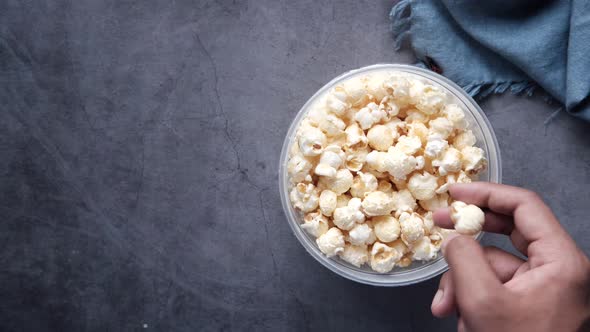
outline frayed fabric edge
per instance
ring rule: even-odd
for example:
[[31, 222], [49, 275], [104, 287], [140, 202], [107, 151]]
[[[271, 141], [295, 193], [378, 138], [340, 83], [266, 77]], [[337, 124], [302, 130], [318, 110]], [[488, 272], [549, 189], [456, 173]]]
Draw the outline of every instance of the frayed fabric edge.
[[401, 0], [393, 7], [389, 15], [391, 23], [391, 30], [393, 34], [394, 38], [394, 48], [396, 51], [400, 50], [403, 42], [406, 39], [410, 36], [411, 18], [411, 0]]
[[461, 86], [471, 97], [478, 99], [482, 99], [487, 97], [492, 94], [501, 94], [508, 91], [516, 95], [524, 95], [528, 97], [532, 96], [539, 85], [529, 81], [522, 81], [512, 82], [499, 82], [491, 83], [485, 82], [481, 83], [471, 83]]

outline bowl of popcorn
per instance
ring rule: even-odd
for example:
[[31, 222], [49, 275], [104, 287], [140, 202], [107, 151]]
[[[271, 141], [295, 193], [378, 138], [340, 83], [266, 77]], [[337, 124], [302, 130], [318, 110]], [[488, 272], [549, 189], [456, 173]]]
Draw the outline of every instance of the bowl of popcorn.
[[[310, 254], [328, 269], [351, 280], [372, 285], [397, 286], [415, 283], [434, 277], [447, 270], [448, 266], [440, 252], [442, 241], [452, 230], [441, 229], [433, 223], [433, 210], [452, 206], [454, 215], [470, 218], [461, 228], [472, 234], [480, 230], [483, 214], [475, 207], [452, 201], [447, 191], [450, 184], [478, 181], [501, 182], [501, 165], [499, 147], [490, 123], [475, 101], [453, 82], [428, 70], [406, 65], [378, 64], [350, 71], [332, 80], [312, 96], [297, 114], [286, 136], [281, 155], [279, 184], [283, 206], [289, 223], [296, 237]], [[481, 231], [474, 236], [481, 238]]]

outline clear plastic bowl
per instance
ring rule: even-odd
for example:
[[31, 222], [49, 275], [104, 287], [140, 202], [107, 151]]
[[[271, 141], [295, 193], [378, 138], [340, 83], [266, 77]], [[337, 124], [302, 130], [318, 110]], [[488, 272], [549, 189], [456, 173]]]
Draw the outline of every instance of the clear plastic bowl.
[[[320, 251], [316, 244], [315, 239], [300, 228], [303, 216], [293, 208], [289, 199], [289, 181], [287, 171], [288, 154], [291, 146], [296, 142], [295, 135], [301, 121], [306, 115], [311, 105], [336, 85], [352, 77], [381, 72], [399, 72], [419, 78], [444, 89], [455, 102], [464, 108], [469, 125], [477, 139], [476, 145], [484, 150], [488, 160], [488, 169], [480, 174], [479, 180], [500, 183], [501, 179], [501, 163], [499, 147], [491, 125], [484, 113], [477, 104], [469, 95], [453, 82], [433, 72], [413, 66], [394, 64], [376, 64], [347, 72], [335, 78], [325, 85], [310, 98], [301, 109], [291, 124], [282, 148], [279, 172], [279, 185], [282, 204], [290, 226], [295, 235], [310, 255], [327, 268], [341, 276], [357, 282], [378, 286], [402, 286], [420, 282], [434, 277], [444, 272], [448, 269], [447, 263], [440, 253], [436, 259], [426, 262], [414, 262], [406, 268], [397, 267], [388, 273], [384, 274], [373, 271], [366, 265], [358, 268], [336, 257], [328, 258]], [[476, 238], [480, 240], [484, 233], [480, 233]]]

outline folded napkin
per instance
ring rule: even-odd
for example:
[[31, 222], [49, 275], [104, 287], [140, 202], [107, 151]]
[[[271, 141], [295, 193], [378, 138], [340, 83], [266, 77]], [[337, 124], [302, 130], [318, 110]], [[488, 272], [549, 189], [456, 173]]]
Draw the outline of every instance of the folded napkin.
[[491, 1], [469, 0], [402, 0], [395, 5], [390, 14], [397, 49], [405, 39], [409, 39], [411, 47], [422, 64], [443, 74], [461, 86], [474, 97], [484, 97], [492, 93], [502, 93], [508, 91], [530, 95], [539, 87], [556, 100], [570, 113], [590, 122], [590, 0], [557, 0], [551, 1], [529, 0], [495, 0]]

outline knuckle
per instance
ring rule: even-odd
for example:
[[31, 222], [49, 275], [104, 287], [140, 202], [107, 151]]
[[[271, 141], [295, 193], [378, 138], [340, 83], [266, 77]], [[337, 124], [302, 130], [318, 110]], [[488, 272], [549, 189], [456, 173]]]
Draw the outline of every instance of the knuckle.
[[542, 202], [544, 202], [543, 201], [540, 195], [536, 192], [531, 190], [525, 189], [523, 189], [522, 197], [527, 201]]

